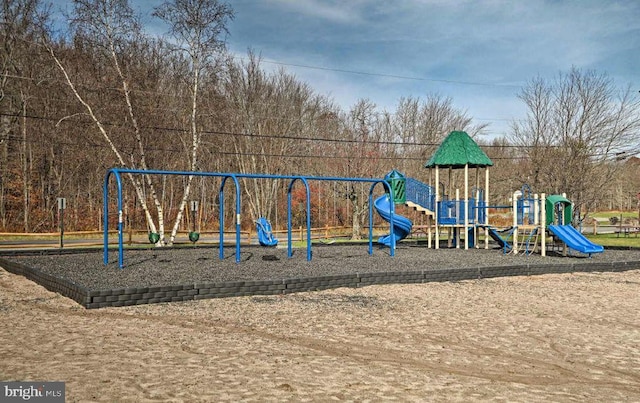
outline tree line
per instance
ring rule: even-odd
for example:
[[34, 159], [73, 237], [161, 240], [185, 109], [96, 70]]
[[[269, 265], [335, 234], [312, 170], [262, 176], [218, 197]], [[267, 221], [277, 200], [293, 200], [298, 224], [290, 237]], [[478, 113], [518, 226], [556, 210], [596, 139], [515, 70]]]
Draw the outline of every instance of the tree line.
[[[514, 102], [524, 102], [529, 112], [524, 120], [514, 121], [508, 136], [484, 142], [491, 129], [487, 124], [476, 124], [466, 111], [456, 108], [452, 98], [438, 94], [401, 98], [393, 110], [380, 109], [371, 99], [360, 99], [346, 110], [282, 68], [272, 72], [262, 68], [260, 55], [251, 50], [241, 58], [226, 51], [229, 22], [236, 17], [230, 4], [216, 0], [167, 0], [148, 15], [164, 22], [168, 30], [161, 38], [144, 32], [140, 18], [126, 0], [73, 0], [67, 25], [53, 22], [51, 6], [42, 0], [2, 0], [0, 68], [0, 231], [49, 232], [56, 227], [56, 197], [68, 198], [68, 230], [93, 230], [101, 227], [102, 187], [106, 170], [112, 167], [144, 169], [360, 177], [382, 177], [393, 168], [427, 183], [429, 177], [423, 166], [445, 136], [453, 130], [464, 130], [477, 140], [493, 161], [491, 195], [499, 204], [525, 182], [536, 192], [566, 193], [576, 205], [576, 220], [580, 220], [597, 208], [631, 208], [640, 189], [637, 160], [632, 156], [640, 150], [640, 102], [632, 87], [618, 88], [605, 73], [572, 69], [550, 80], [536, 76], [525, 84]], [[159, 244], [171, 244], [178, 231], [187, 225], [189, 200], [200, 200], [199, 223], [204, 226], [217, 224], [218, 182], [193, 176], [177, 177], [127, 175], [125, 193], [129, 222], [160, 235]], [[313, 224], [353, 225], [355, 237], [366, 218], [368, 190], [360, 186], [314, 183]], [[284, 185], [276, 180], [245, 179], [242, 184], [245, 227], [260, 216], [286, 221]]]

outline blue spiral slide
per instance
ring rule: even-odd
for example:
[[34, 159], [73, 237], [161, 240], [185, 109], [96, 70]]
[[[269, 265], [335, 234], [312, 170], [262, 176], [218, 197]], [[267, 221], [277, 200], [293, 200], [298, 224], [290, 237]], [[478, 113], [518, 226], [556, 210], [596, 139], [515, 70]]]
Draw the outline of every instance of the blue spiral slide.
[[[394, 233], [382, 236], [378, 239], [378, 243], [388, 246], [391, 245], [392, 236], [394, 236], [396, 244], [400, 240], [408, 236], [412, 228], [412, 221], [405, 217], [398, 214], [393, 214], [394, 224], [393, 232]], [[377, 212], [385, 221], [390, 222], [390, 199], [388, 193], [378, 198], [374, 201], [374, 206]]]

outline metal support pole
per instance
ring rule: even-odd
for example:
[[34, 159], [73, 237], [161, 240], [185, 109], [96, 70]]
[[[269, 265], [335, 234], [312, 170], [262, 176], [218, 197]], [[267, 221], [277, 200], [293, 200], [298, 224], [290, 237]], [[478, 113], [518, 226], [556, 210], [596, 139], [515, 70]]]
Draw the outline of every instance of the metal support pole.
[[58, 220], [60, 236], [59, 241], [59, 247], [62, 249], [64, 245], [64, 211], [66, 207], [66, 199], [61, 197], [59, 197], [58, 199], [57, 197], [58, 211]]

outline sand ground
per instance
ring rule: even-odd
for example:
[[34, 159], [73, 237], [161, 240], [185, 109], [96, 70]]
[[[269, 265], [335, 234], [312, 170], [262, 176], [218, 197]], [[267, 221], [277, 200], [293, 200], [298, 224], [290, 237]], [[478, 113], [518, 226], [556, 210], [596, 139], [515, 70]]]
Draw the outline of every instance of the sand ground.
[[106, 401], [471, 401], [609, 401], [640, 401], [640, 271], [613, 273], [583, 273], [489, 279], [465, 282], [375, 286], [276, 296], [255, 296], [94, 310], [86, 310], [65, 297], [50, 292], [35, 283], [0, 269], [0, 379], [65, 381], [67, 402]]

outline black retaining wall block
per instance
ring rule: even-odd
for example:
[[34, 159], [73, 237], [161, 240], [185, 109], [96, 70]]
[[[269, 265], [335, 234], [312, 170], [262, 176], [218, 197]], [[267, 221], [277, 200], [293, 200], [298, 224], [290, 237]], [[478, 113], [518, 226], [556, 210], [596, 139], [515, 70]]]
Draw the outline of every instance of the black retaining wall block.
[[172, 285], [145, 287], [134, 287], [100, 290], [88, 290], [66, 279], [57, 277], [15, 262], [0, 258], [0, 265], [8, 271], [25, 277], [43, 286], [49, 290], [68, 297], [88, 309], [169, 302], [175, 302], [217, 298], [259, 295], [271, 295], [349, 287], [360, 287], [381, 284], [400, 284], [430, 282], [444, 282], [470, 280], [508, 276], [535, 275], [554, 273], [587, 272], [600, 272], [640, 270], [640, 261], [618, 262], [592, 262], [586, 259], [582, 262], [570, 264], [528, 264], [513, 266], [467, 268], [452, 268], [416, 271], [399, 271], [334, 275], [274, 280], [261, 280], [218, 282], [201, 282]]
[[440, 269], [424, 271], [425, 281], [426, 282], [459, 281], [468, 280], [474, 280], [479, 278], [479, 269], [475, 268], [453, 268], [451, 269]]
[[543, 264], [537, 265], [531, 265], [531, 264], [527, 266], [528, 268], [528, 275], [536, 275], [556, 273], [566, 273], [572, 271], [573, 265], [571, 264], [566, 264], [544, 265]]
[[281, 280], [275, 280], [259, 281], [241, 281], [217, 283], [194, 283], [194, 289], [198, 292], [193, 295], [193, 299], [198, 299], [216, 298], [232, 296], [241, 296], [258, 294], [263, 295], [281, 294], [286, 287]]
[[363, 286], [379, 284], [396, 284], [419, 283], [424, 282], [424, 271], [402, 272], [396, 272], [363, 273], [357, 274], [358, 280], [357, 286]]
[[640, 261], [628, 261], [626, 262], [612, 262], [612, 266], [611, 271], [617, 272], [620, 271], [636, 270], [640, 269]]
[[357, 274], [347, 274], [345, 275], [336, 275], [301, 278], [293, 278], [282, 280], [285, 287], [283, 291], [284, 294], [295, 292], [312, 291], [330, 289], [344, 287], [357, 287], [359, 280]]
[[612, 271], [612, 262], [602, 262], [594, 263], [587, 262], [583, 263], [573, 263], [573, 272], [605, 272]]
[[525, 265], [521, 265], [517, 266], [512, 266], [490, 267], [478, 268], [479, 274], [478, 278], [490, 278], [510, 276], [515, 276], [528, 275], [528, 267]]

